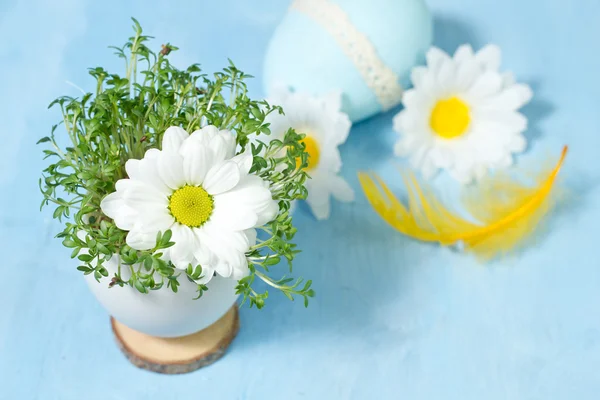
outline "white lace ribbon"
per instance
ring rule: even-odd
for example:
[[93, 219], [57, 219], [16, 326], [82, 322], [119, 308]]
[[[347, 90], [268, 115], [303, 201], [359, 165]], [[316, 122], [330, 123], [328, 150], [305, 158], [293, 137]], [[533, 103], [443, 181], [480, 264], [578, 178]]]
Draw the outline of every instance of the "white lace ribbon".
[[345, 11], [338, 5], [328, 0], [294, 0], [290, 7], [308, 16], [324, 28], [336, 41], [347, 57], [351, 60], [366, 83], [376, 96], [384, 111], [389, 109], [400, 103], [403, 91], [397, 75], [381, 60], [374, 46], [368, 38], [353, 25]]

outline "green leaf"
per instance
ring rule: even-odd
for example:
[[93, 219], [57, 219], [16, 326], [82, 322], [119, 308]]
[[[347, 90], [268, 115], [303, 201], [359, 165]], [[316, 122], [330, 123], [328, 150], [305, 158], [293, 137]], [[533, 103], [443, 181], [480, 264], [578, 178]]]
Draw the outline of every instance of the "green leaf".
[[62, 214], [63, 212], [63, 208], [62, 206], [58, 206], [55, 210], [53, 214], [53, 218], [55, 219], [59, 218]]
[[137, 280], [135, 281], [134, 282], [134, 286], [139, 292], [143, 294], [147, 294], [148, 293], [148, 289], [138, 280]]
[[94, 257], [88, 254], [82, 254], [78, 256], [79, 261], [88, 262], [92, 261]]
[[172, 232], [170, 229], [166, 231], [165, 232], [162, 237], [161, 244], [161, 245], [165, 246], [169, 243], [172, 236]]
[[71, 258], [75, 258], [79, 253], [81, 250], [81, 248], [80, 247], [76, 247], [72, 252], [71, 254]]
[[105, 246], [103, 244], [97, 243], [96, 248], [100, 253], [107, 255], [111, 255], [111, 253], [109, 249]]
[[62, 241], [63, 246], [64, 246], [68, 248], [73, 248], [78, 247], [78, 246], [75, 242], [70, 239], [66, 239]]
[[94, 276], [95, 280], [99, 282], [101, 280], [102, 276], [101, 272], [98, 270], [94, 270]]
[[151, 256], [147, 256], [144, 260], [144, 268], [149, 271], [152, 268], [153, 264], [153, 260]]
[[271, 256], [266, 259], [264, 263], [264, 265], [269, 266], [273, 266], [279, 264], [281, 260], [280, 256], [276, 255], [278, 256]]

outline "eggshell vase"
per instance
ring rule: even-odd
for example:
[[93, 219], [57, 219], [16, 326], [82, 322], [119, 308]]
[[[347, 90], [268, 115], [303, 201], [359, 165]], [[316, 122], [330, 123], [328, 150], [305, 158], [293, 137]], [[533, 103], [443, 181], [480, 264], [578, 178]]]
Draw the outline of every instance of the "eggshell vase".
[[[336, 90], [343, 90], [342, 110], [355, 122], [369, 117], [400, 103], [402, 88], [408, 88], [410, 72], [414, 66], [424, 61], [424, 56], [432, 41], [432, 16], [423, 0], [373, 0], [369, 1], [347, 0], [295, 0], [272, 36], [264, 61], [263, 83], [266, 94], [274, 85], [286, 85], [294, 90], [320, 95]], [[373, 89], [374, 84], [381, 91], [388, 92], [387, 100], [382, 101], [379, 91]]]
[[[129, 286], [109, 288], [107, 279], [96, 282], [92, 275], [86, 275], [85, 279], [91, 291], [112, 317], [112, 327], [119, 345], [129, 360], [139, 367], [165, 373], [176, 373], [189, 372], [213, 362], [221, 356], [237, 332], [239, 325], [236, 301], [238, 297], [235, 289], [237, 280], [216, 276], [207, 284], [208, 288], [199, 299], [193, 300], [197, 295], [196, 286], [183, 277], [179, 278], [180, 285], [177, 293], [166, 287], [144, 294]], [[109, 272], [109, 276], [113, 276], [117, 269], [116, 263], [111, 260], [104, 265]], [[128, 279], [128, 268], [122, 268], [123, 279]]]

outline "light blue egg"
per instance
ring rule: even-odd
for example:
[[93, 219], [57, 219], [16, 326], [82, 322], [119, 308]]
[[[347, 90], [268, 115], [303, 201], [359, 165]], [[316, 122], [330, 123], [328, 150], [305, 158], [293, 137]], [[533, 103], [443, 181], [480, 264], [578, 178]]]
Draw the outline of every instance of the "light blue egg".
[[[424, 56], [432, 41], [432, 16], [423, 0], [342, 0], [312, 1], [312, 8], [307, 11], [292, 5], [272, 37], [265, 57], [263, 81], [266, 94], [275, 85], [286, 85], [294, 90], [319, 95], [335, 90], [340, 90], [344, 93], [342, 106], [353, 122], [370, 117], [390, 107], [389, 101], [384, 108], [381, 99], [367, 84], [353, 61], [344, 51], [343, 46], [325, 26], [324, 20], [314, 16], [313, 11], [324, 4], [334, 3], [341, 8], [353, 27], [368, 38], [379, 58], [395, 75], [402, 88], [408, 87], [411, 68], [424, 61]], [[394, 95], [393, 105], [400, 103], [400, 95]], [[327, 17], [328, 23], [336, 24], [335, 19]]]

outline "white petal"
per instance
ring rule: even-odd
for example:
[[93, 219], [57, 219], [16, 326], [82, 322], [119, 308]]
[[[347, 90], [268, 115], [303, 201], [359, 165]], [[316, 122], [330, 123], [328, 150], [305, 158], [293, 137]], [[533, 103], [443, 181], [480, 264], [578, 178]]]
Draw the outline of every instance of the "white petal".
[[449, 91], [456, 91], [456, 88], [454, 87], [456, 79], [456, 69], [454, 64], [451, 60], [447, 60], [442, 63], [440, 67], [439, 71], [437, 75], [437, 79], [440, 91], [445, 95]]
[[257, 222], [255, 226], [263, 226], [268, 223], [272, 221], [277, 215], [279, 211], [279, 207], [277, 202], [271, 199], [271, 200], [266, 202], [264, 206], [256, 211], [258, 216]]
[[472, 48], [470, 44], [466, 44], [459, 46], [455, 53], [453, 58], [456, 63], [459, 64], [468, 61], [472, 61], [474, 58], [474, 53]]
[[178, 152], [164, 152], [163, 150], [158, 159], [158, 172], [160, 177], [167, 186], [174, 190], [180, 188], [185, 185], [185, 178], [183, 170], [183, 159]]
[[528, 125], [528, 121], [526, 117], [522, 114], [518, 112], [508, 112], [502, 116], [502, 122], [505, 127], [511, 131], [516, 132], [522, 132], [526, 130]]
[[501, 59], [501, 52], [500, 48], [496, 45], [487, 45], [478, 52], [475, 56], [476, 60], [483, 66], [485, 70], [498, 71], [500, 67]]
[[281, 82], [277, 82], [273, 84], [268, 88], [268, 95], [270, 103], [279, 104], [286, 102], [291, 93], [292, 93], [289, 87], [285, 85]]
[[128, 231], [132, 229], [136, 222], [138, 213], [134, 209], [127, 205], [122, 196], [122, 192], [117, 191], [110, 194], [101, 201], [101, 208], [104, 214], [113, 219], [116, 226], [120, 229]]
[[511, 154], [507, 154], [499, 160], [494, 166], [495, 168], [504, 169], [505, 169], [513, 165], [514, 160]]
[[210, 250], [217, 258], [216, 264], [223, 262], [230, 264], [234, 267], [243, 262], [244, 254], [249, 248], [246, 236], [243, 232], [227, 232], [222, 229], [211, 221], [210, 221], [200, 228], [201, 234], [199, 235]]
[[213, 212], [211, 216], [211, 221], [214, 221], [220, 225], [229, 228], [229, 229], [242, 230], [261, 225], [258, 224], [258, 216], [256, 212], [253, 212], [247, 208], [231, 208], [237, 205], [233, 202], [224, 204], [218, 196], [215, 196], [215, 204]]
[[231, 265], [225, 262], [221, 261], [215, 267], [215, 272], [221, 276], [227, 278], [231, 276], [233, 269]]
[[209, 265], [202, 265], [202, 274], [201, 278], [195, 281], [196, 283], [201, 284], [207, 284], [214, 276], [215, 271], [213, 266]]
[[196, 260], [199, 264], [203, 266], [212, 264], [216, 262], [216, 257], [210, 249], [209, 246], [210, 240], [206, 238], [206, 234], [202, 228], [194, 228], [193, 231], [196, 237], [196, 247], [194, 250], [194, 256]]
[[411, 72], [411, 81], [413, 82], [413, 86], [418, 89], [422, 84], [423, 80], [423, 79], [427, 73], [427, 67], [421, 66], [416, 66]]
[[423, 122], [426, 118], [422, 110], [416, 107], [410, 109], [406, 108], [393, 118], [394, 127], [395, 131], [400, 133], [404, 133], [408, 131], [420, 131], [422, 127]]
[[488, 169], [485, 165], [481, 165], [481, 163], [479, 166], [478, 164], [474, 170], [474, 175], [476, 180], [480, 180], [487, 175]]
[[431, 47], [426, 54], [427, 64], [430, 70], [436, 74], [439, 69], [444, 61], [450, 60], [450, 56], [440, 49], [436, 47]]
[[470, 60], [462, 63], [458, 66], [455, 85], [457, 90], [464, 91], [468, 90], [473, 83], [480, 75], [480, 70], [478, 64], [474, 61]]
[[191, 228], [176, 222], [171, 228], [172, 232], [172, 241], [176, 244], [169, 249], [171, 261], [178, 269], [186, 269], [194, 260], [194, 251], [196, 247], [196, 242], [194, 234]]
[[342, 177], [336, 175], [332, 175], [328, 178], [328, 182], [330, 187], [331, 193], [338, 201], [345, 202], [350, 202], [354, 201], [355, 195], [353, 190], [350, 186]]
[[248, 150], [232, 158], [232, 161], [236, 162], [238, 165], [241, 174], [246, 175], [244, 174], [248, 174], [252, 166], [253, 161], [253, 157], [251, 152], [252, 151]]
[[426, 159], [430, 150], [430, 146], [426, 145], [420, 142], [414, 149], [410, 155], [409, 160], [410, 165], [415, 169], [422, 170]]
[[185, 143], [182, 147], [183, 164], [182, 165], [184, 178], [188, 185], [198, 186], [203, 184], [206, 174], [213, 164], [213, 154], [209, 148], [198, 143], [192, 142]]
[[453, 163], [455, 155], [453, 153], [452, 149], [447, 146], [442, 144], [438, 142], [436, 146], [432, 148], [429, 154], [432, 164], [436, 168], [449, 168]]
[[130, 179], [144, 182], [167, 196], [172, 190], [163, 182], [158, 173], [158, 158], [162, 152], [156, 149], [149, 149], [144, 156], [144, 158], [140, 160], [131, 159], [127, 161], [125, 165], [127, 173]]
[[236, 143], [235, 135], [231, 131], [227, 130], [222, 130], [219, 132], [219, 136], [221, 139], [223, 144], [222, 145], [225, 150], [225, 159], [231, 159], [235, 155]]
[[207, 192], [212, 195], [217, 195], [225, 192], [236, 186], [240, 180], [240, 170], [237, 163], [230, 160], [212, 167], [208, 172], [204, 181], [204, 187]]
[[236, 148], [235, 138], [230, 131], [221, 131], [210, 140], [209, 146], [213, 153], [213, 157], [215, 162], [219, 162], [230, 159], [235, 153], [235, 146]]
[[135, 159], [128, 159], [125, 164], [125, 168], [127, 175], [129, 179], [133, 179], [140, 180], [139, 178], [143, 175], [141, 173], [140, 164], [141, 160]]
[[255, 245], [257, 241], [257, 230], [255, 229], [248, 229], [244, 231], [244, 233], [248, 242], [249, 247], [251, 247]]
[[236, 256], [236, 260], [230, 264], [233, 268], [231, 277], [235, 279], [239, 279], [249, 274], [248, 266], [248, 262], [246, 256], [242, 253], [238, 253]]
[[392, 118], [393, 126], [394, 131], [401, 134], [404, 131], [403, 126], [403, 116], [406, 112], [406, 110], [402, 110], [402, 111], [398, 113]]
[[212, 125], [208, 125], [199, 130], [194, 131], [190, 136], [190, 140], [208, 144], [212, 139], [218, 135], [219, 130], [216, 126]]
[[249, 275], [250, 272], [248, 266], [248, 262], [247, 258], [244, 257], [238, 265], [234, 266], [231, 277], [232, 279], [239, 280]]
[[272, 199], [272, 195], [262, 179], [254, 175], [247, 175], [242, 178], [237, 186], [230, 191], [214, 196], [214, 210], [210, 220], [218, 221], [219, 224], [235, 230], [243, 230], [263, 225], [271, 220], [277, 215], [278, 209], [277, 203]]
[[507, 110], [517, 110], [530, 101], [533, 95], [531, 88], [527, 85], [523, 84], [516, 84], [505, 89], [498, 94], [485, 100], [481, 105], [482, 107], [489, 108], [493, 108]]
[[415, 89], [411, 89], [404, 92], [402, 102], [406, 108], [398, 114], [402, 113], [411, 112], [407, 109], [415, 108], [417, 110], [424, 110], [428, 108], [431, 103], [431, 99], [424, 95], [424, 93]]
[[[513, 137], [508, 146], [508, 150], [513, 153], [520, 153], [526, 150], [527, 144], [526, 140], [522, 134], [518, 134]], [[512, 163], [512, 159], [511, 157], [511, 161]]]
[[189, 135], [185, 130], [179, 127], [173, 126], [167, 129], [163, 137], [162, 146], [162, 150], [166, 152], [177, 152], [183, 142]]
[[461, 170], [454, 168], [448, 170], [450, 176], [456, 180], [463, 185], [466, 185], [472, 182], [474, 174], [472, 170]]
[[497, 72], [487, 71], [480, 76], [474, 83], [471, 87], [468, 92], [469, 97], [475, 102], [498, 93], [502, 87], [502, 78]]
[[432, 179], [436, 174], [438, 171], [438, 169], [433, 162], [433, 161], [430, 156], [429, 158], [424, 159], [421, 165], [421, 172], [424, 178], [428, 180]]
[[333, 146], [329, 144], [324, 144], [321, 148], [321, 157], [318, 164], [313, 172], [315, 171], [322, 170], [337, 173], [341, 170], [342, 164], [340, 153], [337, 146]]
[[123, 198], [123, 192], [116, 191], [116, 192], [111, 193], [102, 199], [100, 206], [104, 214], [113, 220], [118, 215], [121, 209], [126, 206], [125, 200]]
[[420, 90], [422, 90], [425, 95], [432, 96], [437, 96], [438, 89], [436, 79], [437, 70], [435, 71], [430, 70], [429, 72], [422, 77], [422, 81]]
[[138, 222], [143, 226], [144, 230], [151, 232], [164, 232], [171, 228], [175, 222], [173, 215], [172, 217], [166, 208], [164, 210], [160, 210], [156, 209], [151, 212], [146, 212], [140, 215]]
[[340, 110], [342, 106], [342, 92], [338, 90], [325, 94], [322, 98], [325, 108], [331, 112], [336, 112]]
[[313, 214], [317, 220], [326, 220], [330, 217], [331, 207], [329, 201], [322, 203], [312, 201], [312, 197], [307, 198], [307, 202]]
[[243, 253], [247, 252], [250, 246], [249, 243], [248, 238], [244, 232], [228, 232], [220, 231], [222, 232], [218, 237], [227, 243], [230, 248], [235, 250], [236, 252]]
[[460, 184], [469, 184], [473, 180], [475, 172], [475, 164], [476, 160], [473, 154], [477, 154], [472, 147], [466, 146], [456, 153], [455, 163], [453, 167], [448, 170], [450, 176], [457, 180]]
[[149, 185], [142, 182], [126, 179], [124, 179], [117, 182], [117, 191], [123, 192], [122, 193], [123, 198], [128, 205], [141, 212], [144, 209], [155, 209], [153, 208], [165, 209], [168, 205], [168, 200], [167, 196]]
[[351, 128], [352, 124], [347, 114], [340, 112], [338, 112], [335, 116], [331, 117], [332, 119], [331, 129], [326, 134], [332, 141], [336, 146], [338, 146], [346, 142], [348, 136]]
[[428, 146], [427, 141], [422, 136], [418, 134], [413, 134], [408, 132], [399, 139], [394, 146], [394, 154], [399, 157], [405, 157], [410, 155], [418, 148], [424, 146]]
[[324, 220], [329, 218], [330, 214], [330, 194], [326, 187], [319, 185], [315, 185], [314, 182], [310, 182], [311, 184], [307, 183], [307, 186], [310, 186], [308, 194], [306, 201], [310, 207], [315, 217], [319, 220]]
[[512, 133], [524, 131], [527, 127], [527, 119], [521, 114], [517, 112], [500, 110], [474, 109], [473, 111], [473, 117], [472, 128], [480, 132], [484, 132], [489, 135], [493, 132], [505, 132]]
[[153, 248], [156, 244], [156, 232], [152, 232], [144, 231], [138, 228], [139, 227], [135, 227], [126, 235], [126, 243], [134, 249], [139, 250], [148, 250]]
[[401, 138], [403, 139], [398, 140], [395, 144], [393, 149], [394, 153], [397, 157], [404, 157], [410, 154], [412, 148], [411, 145], [411, 141], [407, 141], [406, 137]]
[[516, 80], [513, 73], [511, 72], [506, 72], [502, 74], [503, 86], [505, 88], [507, 88], [515, 84], [516, 82]]

